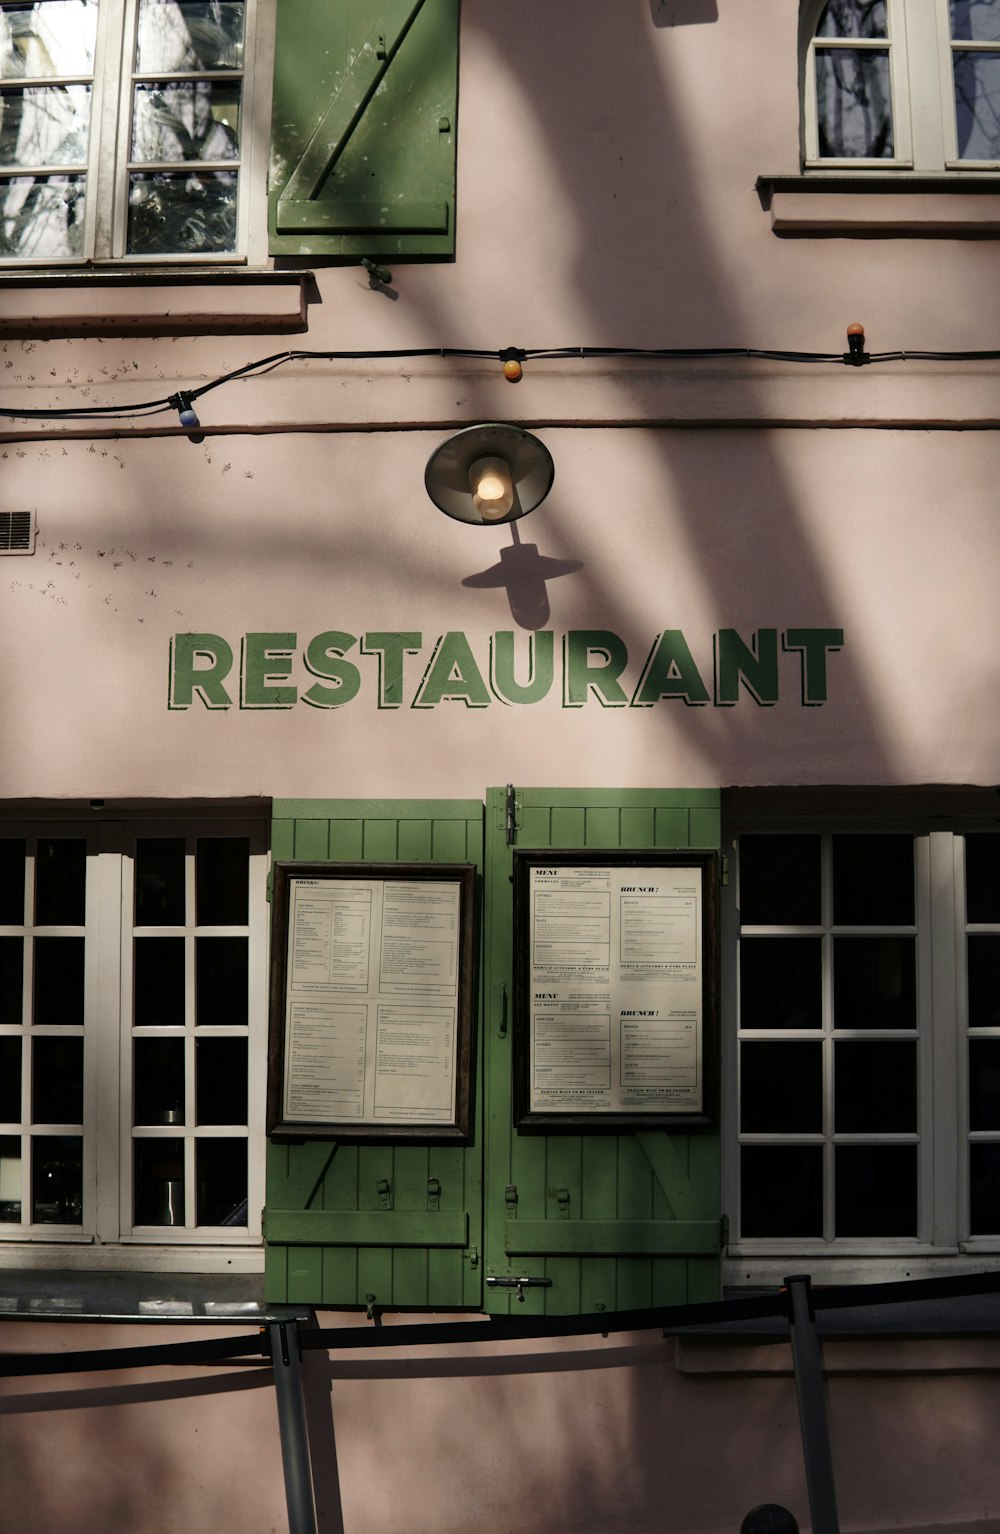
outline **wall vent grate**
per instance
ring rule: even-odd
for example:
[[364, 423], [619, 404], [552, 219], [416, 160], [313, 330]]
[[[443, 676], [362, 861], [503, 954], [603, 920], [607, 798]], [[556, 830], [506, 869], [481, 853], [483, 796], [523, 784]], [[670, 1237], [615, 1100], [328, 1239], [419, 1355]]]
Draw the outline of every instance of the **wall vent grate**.
[[29, 511], [0, 512], [0, 555], [29, 555], [34, 553], [36, 528], [34, 513]]

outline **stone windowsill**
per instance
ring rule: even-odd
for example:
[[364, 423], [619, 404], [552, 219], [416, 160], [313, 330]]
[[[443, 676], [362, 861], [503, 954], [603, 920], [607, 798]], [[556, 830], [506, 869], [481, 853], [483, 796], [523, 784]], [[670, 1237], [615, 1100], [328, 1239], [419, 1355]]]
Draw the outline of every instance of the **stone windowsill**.
[[917, 176], [906, 173], [853, 172], [847, 173], [830, 171], [793, 175], [759, 175], [756, 184], [763, 208], [770, 213], [772, 232], [781, 236], [1000, 238], [1000, 176], [964, 174]]

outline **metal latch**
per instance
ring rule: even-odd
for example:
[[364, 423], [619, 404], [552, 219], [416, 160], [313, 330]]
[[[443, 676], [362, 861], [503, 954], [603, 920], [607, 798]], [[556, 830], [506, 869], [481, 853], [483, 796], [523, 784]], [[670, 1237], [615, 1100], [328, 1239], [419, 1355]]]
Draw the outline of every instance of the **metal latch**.
[[427, 1206], [429, 1211], [439, 1211], [440, 1207], [441, 1185], [440, 1180], [436, 1177], [428, 1177], [427, 1190]]
[[513, 1219], [516, 1215], [518, 1196], [517, 1185], [506, 1185], [504, 1193], [505, 1203], [505, 1215], [507, 1219]]
[[569, 1219], [570, 1192], [567, 1187], [557, 1187], [555, 1190], [555, 1195], [558, 1207], [559, 1217], [565, 1219]]
[[384, 1210], [392, 1210], [391, 1186], [389, 1180], [385, 1178], [379, 1178], [376, 1183], [376, 1189], [379, 1199], [380, 1207]]
[[487, 1287], [506, 1289], [517, 1289], [518, 1293], [517, 1298], [520, 1303], [524, 1303], [524, 1288], [547, 1288], [552, 1286], [552, 1279], [548, 1277], [524, 1276], [497, 1276], [489, 1275], [486, 1279]]

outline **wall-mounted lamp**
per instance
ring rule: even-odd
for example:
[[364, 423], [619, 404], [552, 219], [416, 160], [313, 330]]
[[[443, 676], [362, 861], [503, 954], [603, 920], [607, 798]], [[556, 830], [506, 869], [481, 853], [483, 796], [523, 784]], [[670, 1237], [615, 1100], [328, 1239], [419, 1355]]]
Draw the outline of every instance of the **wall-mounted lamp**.
[[521, 428], [504, 423], [489, 423], [465, 428], [440, 445], [430, 457], [425, 472], [425, 486], [432, 501], [441, 511], [457, 520], [476, 525], [497, 525], [515, 521], [535, 509], [547, 496], [554, 478], [554, 463], [544, 443]]

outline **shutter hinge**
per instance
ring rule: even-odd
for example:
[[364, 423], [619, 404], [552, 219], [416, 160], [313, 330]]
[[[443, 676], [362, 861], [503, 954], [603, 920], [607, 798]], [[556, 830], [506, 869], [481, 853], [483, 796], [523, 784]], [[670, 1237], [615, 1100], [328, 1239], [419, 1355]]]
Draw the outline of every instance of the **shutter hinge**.
[[391, 1184], [387, 1178], [379, 1178], [376, 1183], [376, 1191], [379, 1197], [380, 1207], [384, 1210], [392, 1210]]
[[729, 880], [729, 859], [727, 855], [723, 854], [721, 858], [721, 885], [724, 887], [728, 886]]
[[429, 1177], [427, 1185], [427, 1206], [429, 1211], [437, 1212], [440, 1208], [441, 1185], [440, 1180], [436, 1177]]
[[730, 1236], [730, 1217], [726, 1214], [722, 1214], [720, 1224], [720, 1243], [722, 1250], [728, 1247]]
[[570, 1190], [566, 1187], [558, 1187], [554, 1190], [558, 1207], [559, 1217], [563, 1219], [569, 1219], [570, 1195]]
[[271, 903], [273, 895], [273, 881], [274, 875], [272, 855], [268, 852], [268, 869], [266, 879], [266, 899], [268, 903]]
[[504, 1194], [505, 1202], [505, 1215], [507, 1219], [512, 1219], [516, 1217], [516, 1209], [518, 1198], [518, 1192], [516, 1184], [506, 1185]]
[[508, 846], [513, 845], [516, 839], [516, 799], [515, 790], [513, 784], [508, 784], [506, 788], [505, 823], [505, 830], [506, 842]]
[[478, 1267], [479, 1263], [479, 1257], [478, 1246], [472, 1245], [467, 1252], [462, 1255], [469, 1261], [470, 1268], [474, 1269]]

